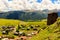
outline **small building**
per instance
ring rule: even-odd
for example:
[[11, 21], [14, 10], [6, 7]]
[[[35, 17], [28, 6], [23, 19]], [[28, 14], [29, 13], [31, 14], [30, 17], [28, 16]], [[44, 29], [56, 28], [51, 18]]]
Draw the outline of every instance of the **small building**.
[[48, 16], [47, 21], [47, 25], [50, 25], [56, 22], [58, 17], [58, 13], [56, 12], [51, 12], [53, 13], [49, 13]]

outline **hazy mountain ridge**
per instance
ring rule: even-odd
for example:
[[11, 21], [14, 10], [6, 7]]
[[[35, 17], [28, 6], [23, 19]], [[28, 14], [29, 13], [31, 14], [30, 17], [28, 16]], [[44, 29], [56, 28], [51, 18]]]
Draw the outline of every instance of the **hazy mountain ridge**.
[[40, 11], [29, 12], [23, 11], [11, 11], [7, 12], [4, 12], [0, 13], [0, 18], [4, 18], [13, 19], [26, 20], [39, 20], [47, 18], [47, 14], [44, 13]]
[[[38, 10], [39, 11], [28, 11], [30, 10], [26, 11], [28, 10], [23, 11], [25, 10], [19, 11], [14, 11], [2, 12], [0, 14], [0, 18], [2, 18], [13, 19], [26, 20], [37, 20], [46, 19], [48, 15], [48, 12], [53, 12], [51, 11], [55, 12], [57, 11], [55, 10], [50, 10], [52, 11], [46, 9], [42, 11]], [[58, 11], [58, 15], [60, 18], [60, 11]]]

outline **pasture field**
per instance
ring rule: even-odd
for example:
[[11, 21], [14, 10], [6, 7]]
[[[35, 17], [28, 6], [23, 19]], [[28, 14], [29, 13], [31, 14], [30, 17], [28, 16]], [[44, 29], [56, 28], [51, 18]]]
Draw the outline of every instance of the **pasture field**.
[[[12, 25], [15, 26], [16, 29], [18, 28], [18, 24], [19, 26], [24, 25], [26, 29], [24, 30], [19, 29], [19, 31], [24, 32], [27, 34], [27, 33], [29, 33], [29, 32], [31, 33], [31, 32], [33, 32], [33, 29], [31, 29], [28, 31], [28, 30], [26, 30], [27, 28], [30, 27], [29, 25], [33, 25], [34, 28], [36, 25], [39, 25], [39, 27], [36, 28], [39, 29], [37, 31], [40, 30], [38, 34], [32, 36], [32, 38], [30, 38], [29, 39], [27, 38], [27, 40], [60, 40], [60, 18], [57, 19], [57, 21], [54, 24], [50, 25], [49, 26], [47, 25], [47, 20], [45, 19], [37, 22], [24, 22], [24, 21], [20, 21], [20, 20], [12, 20], [12, 19], [0, 19], [0, 36], [2, 36], [3, 35], [1, 31], [3, 29], [1, 28], [2, 26], [9, 26]], [[14, 36], [16, 38], [17, 36], [13, 35], [13, 32], [11, 32], [8, 34], [8, 37], [9, 35]], [[35, 30], [36, 31], [36, 30]]]

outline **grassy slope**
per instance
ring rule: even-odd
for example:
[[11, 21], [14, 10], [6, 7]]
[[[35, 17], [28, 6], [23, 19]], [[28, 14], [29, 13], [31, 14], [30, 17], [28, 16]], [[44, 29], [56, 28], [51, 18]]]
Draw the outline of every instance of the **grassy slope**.
[[[38, 33], [35, 37], [34, 35], [31, 39], [28, 40], [60, 40], [58, 37], [60, 37], [60, 34], [58, 33], [53, 33], [56, 31], [60, 30], [60, 24], [59, 27], [56, 23], [59, 22], [60, 22], [60, 20], [57, 21], [57, 22], [52, 25], [48, 26], [46, 24], [46, 20], [42, 20], [41, 22], [25, 22], [17, 20], [12, 20], [4, 19], [0, 19], [0, 26], [5, 25], [16, 25], [17, 26], [19, 24], [23, 24], [27, 25], [27, 26], [31, 24], [32, 25], [37, 25], [37, 24], [41, 26], [39, 29], [42, 29], [39, 34]], [[47, 28], [43, 30], [42, 28], [45, 27]], [[49, 27], [49, 28], [48, 29], [48, 27]], [[0, 33], [0, 35], [1, 35], [1, 34]]]
[[[46, 25], [46, 29], [40, 31], [40, 33], [28, 40], [60, 40], [60, 17], [58, 21], [57, 21], [53, 24], [49, 26]], [[57, 25], [57, 23], [58, 23], [58, 24]], [[44, 25], [43, 24], [43, 26], [44, 26]], [[55, 32], [55, 33], [54, 34], [54, 32]]]
[[15, 25], [19, 23], [19, 20], [12, 20], [4, 19], [0, 19], [0, 26], [5, 25], [15, 24]]

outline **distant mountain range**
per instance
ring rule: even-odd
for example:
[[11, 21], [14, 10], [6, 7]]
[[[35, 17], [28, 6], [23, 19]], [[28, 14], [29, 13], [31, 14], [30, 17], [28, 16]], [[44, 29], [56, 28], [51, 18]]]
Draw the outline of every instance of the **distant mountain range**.
[[[49, 10], [45, 10], [41, 11], [15, 11], [3, 12], [0, 13], [0, 18], [4, 18], [11, 19], [15, 19], [27, 21], [28, 20], [38, 20], [45, 19], [49, 16], [48, 15], [47, 11]], [[60, 17], [60, 12], [58, 12], [58, 16]]]
[[4, 18], [13, 19], [26, 20], [39, 20], [47, 18], [47, 14], [43, 13], [45, 12], [39, 11], [32, 11], [34, 12], [28, 11], [11, 11], [7, 12], [4, 12], [0, 13], [0, 18]]

